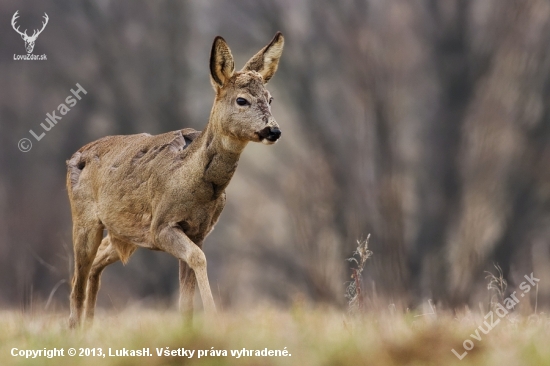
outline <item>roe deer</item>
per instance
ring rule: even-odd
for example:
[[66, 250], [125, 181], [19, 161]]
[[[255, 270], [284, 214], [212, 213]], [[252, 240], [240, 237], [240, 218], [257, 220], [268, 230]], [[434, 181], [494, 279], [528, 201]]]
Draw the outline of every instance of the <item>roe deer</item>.
[[[225, 190], [235, 171], [241, 153], [249, 141], [273, 144], [280, 138], [281, 132], [271, 113], [270, 106], [272, 99], [265, 86], [277, 70], [284, 43], [283, 35], [279, 31], [270, 43], [249, 60], [241, 71], [235, 71], [231, 51], [222, 37], [215, 37], [210, 56], [210, 74], [215, 96], [208, 124], [202, 133], [191, 129], [184, 129], [154, 136], [147, 134], [120, 136], [108, 136], [88, 144], [76, 152], [67, 163], [67, 185], [72, 214], [75, 267], [71, 293], [69, 325], [73, 328], [80, 324], [86, 300], [86, 320], [92, 320], [102, 271], [108, 265], [120, 260], [125, 263], [137, 247], [165, 251], [179, 259], [180, 308], [191, 319], [196, 280], [206, 313], [215, 313], [215, 307], [207, 275], [206, 259], [202, 249], [204, 239], [211, 231], [225, 205]], [[104, 228], [108, 234], [102, 239]]]

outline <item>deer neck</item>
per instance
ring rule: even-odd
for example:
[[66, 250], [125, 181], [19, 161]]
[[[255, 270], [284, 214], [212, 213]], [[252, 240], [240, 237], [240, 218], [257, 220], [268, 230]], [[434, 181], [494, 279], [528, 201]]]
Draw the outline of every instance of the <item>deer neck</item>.
[[238, 140], [218, 132], [215, 126], [220, 126], [220, 123], [216, 123], [211, 117], [210, 121], [197, 142], [199, 142], [194, 158], [196, 162], [197, 175], [202, 177], [202, 183], [211, 186], [214, 192], [212, 198], [216, 199], [221, 195], [229, 183], [237, 167], [240, 156], [247, 142]]

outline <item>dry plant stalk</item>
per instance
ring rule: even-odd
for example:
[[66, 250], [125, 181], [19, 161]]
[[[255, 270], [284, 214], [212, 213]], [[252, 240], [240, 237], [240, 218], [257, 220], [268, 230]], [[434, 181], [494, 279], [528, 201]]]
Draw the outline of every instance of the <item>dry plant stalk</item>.
[[352, 278], [346, 290], [346, 297], [348, 300], [348, 309], [350, 313], [355, 313], [362, 310], [364, 307], [364, 297], [362, 289], [362, 273], [367, 259], [373, 255], [372, 251], [368, 250], [368, 246], [370, 237], [370, 233], [365, 240], [357, 240], [357, 248], [353, 254], [353, 256], [347, 259], [350, 262], [355, 262], [356, 266], [351, 268], [352, 273], [351, 278]]
[[[490, 299], [490, 308], [493, 310], [497, 303], [502, 302], [507, 288], [507, 281], [504, 279], [502, 269], [497, 263], [493, 263], [493, 264], [497, 271], [499, 275], [495, 275], [488, 271], [484, 272], [488, 274], [485, 278], [489, 280], [487, 287], [488, 290], [493, 292]], [[496, 301], [494, 300], [496, 296]]]

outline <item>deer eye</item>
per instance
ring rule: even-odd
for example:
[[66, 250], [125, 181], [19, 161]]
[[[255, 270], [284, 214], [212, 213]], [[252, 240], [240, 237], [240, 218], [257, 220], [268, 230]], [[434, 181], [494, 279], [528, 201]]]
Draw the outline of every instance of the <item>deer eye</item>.
[[240, 106], [244, 106], [249, 104], [249, 102], [245, 99], [240, 97], [236, 99], [236, 103]]
[[273, 103], [274, 98], [272, 97], [271, 96], [268, 102], [271, 106], [272, 101]]

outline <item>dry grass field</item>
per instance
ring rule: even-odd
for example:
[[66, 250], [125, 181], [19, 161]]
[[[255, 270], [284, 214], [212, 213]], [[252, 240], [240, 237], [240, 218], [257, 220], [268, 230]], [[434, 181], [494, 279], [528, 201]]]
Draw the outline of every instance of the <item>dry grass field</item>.
[[[119, 312], [100, 312], [94, 325], [86, 331], [68, 331], [67, 326], [67, 314], [25, 314], [15, 311], [0, 312], [0, 365], [305, 365], [478, 365], [482, 366], [499, 365], [550, 365], [550, 318], [544, 314], [523, 318], [510, 313], [486, 334], [476, 330], [484, 321], [483, 316], [471, 313], [456, 317], [449, 314], [418, 315], [385, 310], [354, 317], [333, 309], [312, 309], [305, 305], [297, 305], [287, 311], [264, 307], [245, 313], [222, 312], [214, 321], [195, 316], [193, 327], [186, 326], [181, 316], [173, 310], [129, 309]], [[12, 352], [25, 354], [24, 350], [49, 350], [62, 348], [65, 356], [28, 358], [24, 356], [12, 356]], [[150, 349], [151, 356], [108, 356], [120, 352], [145, 349]], [[182, 349], [194, 351], [193, 356], [157, 355], [157, 351], [176, 351]], [[465, 346], [473, 348], [464, 356], [464, 340], [471, 340]], [[70, 347], [74, 348], [78, 354], [72, 357], [67, 354]], [[280, 356], [261, 356], [271, 350]], [[463, 355], [462, 361], [452, 353], [452, 349]], [[246, 356], [242, 349], [253, 351]], [[87, 353], [91, 356], [78, 356]]]

